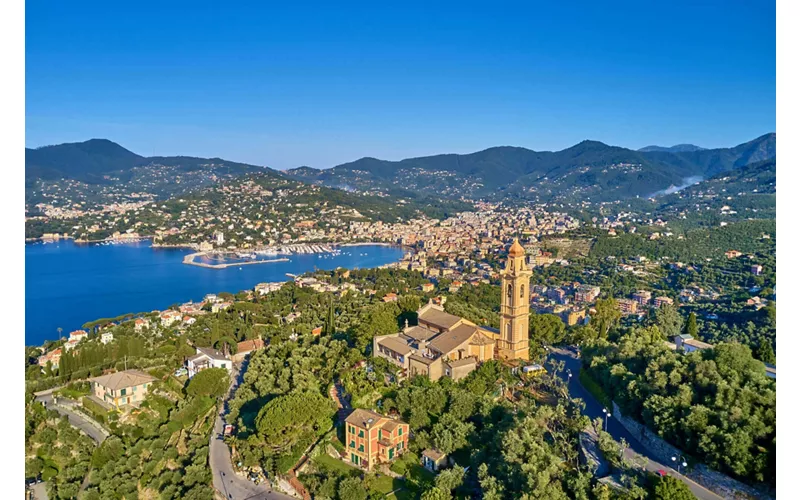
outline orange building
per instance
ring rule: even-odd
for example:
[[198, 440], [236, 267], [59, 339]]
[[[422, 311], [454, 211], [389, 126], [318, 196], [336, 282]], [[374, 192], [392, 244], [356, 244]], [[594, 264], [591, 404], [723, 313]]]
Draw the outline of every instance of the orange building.
[[346, 429], [346, 442], [348, 457], [352, 463], [369, 471], [377, 464], [389, 462], [407, 450], [409, 427], [407, 423], [387, 417], [371, 411], [362, 409], [356, 409], [345, 419]]

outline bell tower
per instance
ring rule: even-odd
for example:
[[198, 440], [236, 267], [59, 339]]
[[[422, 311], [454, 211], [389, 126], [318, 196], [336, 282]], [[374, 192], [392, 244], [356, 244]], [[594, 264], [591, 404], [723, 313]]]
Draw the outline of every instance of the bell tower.
[[497, 344], [498, 355], [503, 358], [529, 360], [529, 288], [532, 271], [528, 269], [525, 260], [525, 250], [516, 239], [509, 250], [507, 263], [502, 276], [500, 332]]

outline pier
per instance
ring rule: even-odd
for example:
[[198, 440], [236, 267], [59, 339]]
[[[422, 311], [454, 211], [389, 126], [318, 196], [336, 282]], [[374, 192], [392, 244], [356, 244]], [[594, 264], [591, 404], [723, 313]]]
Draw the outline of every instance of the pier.
[[283, 262], [288, 262], [289, 258], [283, 258], [264, 260], [255, 260], [240, 262], [223, 263], [217, 264], [212, 264], [197, 262], [193, 259], [198, 256], [202, 256], [207, 255], [203, 252], [197, 252], [184, 256], [183, 261], [184, 264], [213, 269], [222, 269], [235, 266], [249, 265], [266, 263]]

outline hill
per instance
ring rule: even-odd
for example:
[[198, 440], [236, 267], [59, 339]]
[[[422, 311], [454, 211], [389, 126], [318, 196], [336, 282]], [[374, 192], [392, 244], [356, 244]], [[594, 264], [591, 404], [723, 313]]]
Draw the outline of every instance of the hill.
[[48, 179], [69, 178], [97, 182], [104, 182], [103, 175], [113, 172], [129, 170], [146, 162], [145, 158], [132, 152], [113, 142], [105, 139], [93, 139], [80, 143], [69, 143], [32, 149], [26, 148], [26, 180], [33, 179]]
[[688, 152], [704, 150], [707, 149], [691, 144], [679, 144], [674, 146], [669, 147], [665, 147], [654, 145], [644, 147], [637, 150], [640, 152], [672, 152], [670, 153]]
[[106, 139], [93, 139], [83, 142], [47, 146], [34, 149], [26, 148], [26, 181], [70, 179], [92, 184], [101, 184], [130, 179], [132, 170], [139, 167], [158, 166], [175, 167], [187, 172], [198, 170], [221, 169], [228, 173], [235, 174], [273, 170], [263, 167], [228, 161], [218, 158], [202, 158], [182, 156], [164, 157], [160, 156], [144, 157], [130, 151], [116, 143]]
[[347, 189], [389, 190], [397, 188], [455, 198], [462, 197], [496, 199], [514, 198], [542, 201], [571, 201], [580, 200], [607, 201], [642, 196], [685, 184], [686, 179], [692, 177], [704, 178], [775, 156], [775, 136], [774, 132], [733, 148], [683, 151], [637, 151], [588, 140], [559, 152], [538, 152], [519, 147], [501, 146], [469, 154], [446, 154], [395, 161], [387, 161], [369, 157], [322, 170], [305, 167], [289, 170], [286, 174], [301, 180]]

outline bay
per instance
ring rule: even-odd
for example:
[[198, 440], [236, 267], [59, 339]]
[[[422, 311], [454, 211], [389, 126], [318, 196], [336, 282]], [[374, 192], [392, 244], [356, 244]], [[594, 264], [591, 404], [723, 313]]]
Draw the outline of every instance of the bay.
[[291, 261], [227, 267], [223, 269], [211, 269], [182, 264], [183, 257], [193, 251], [186, 249], [152, 248], [149, 241], [111, 245], [81, 245], [68, 241], [25, 244], [25, 345], [39, 345], [46, 340], [57, 339], [59, 326], [64, 336], [87, 322], [106, 317], [115, 317], [123, 314], [163, 310], [174, 304], [201, 300], [208, 293], [228, 292], [233, 293], [253, 288], [257, 283], [289, 280], [287, 273], [298, 275], [315, 269], [356, 268], [371, 268], [397, 261], [404, 255], [401, 247], [377, 245], [341, 247], [341, 254], [299, 254], [287, 256]]

